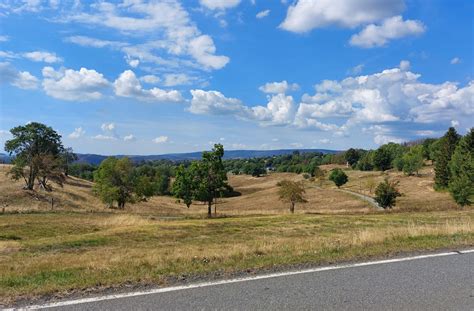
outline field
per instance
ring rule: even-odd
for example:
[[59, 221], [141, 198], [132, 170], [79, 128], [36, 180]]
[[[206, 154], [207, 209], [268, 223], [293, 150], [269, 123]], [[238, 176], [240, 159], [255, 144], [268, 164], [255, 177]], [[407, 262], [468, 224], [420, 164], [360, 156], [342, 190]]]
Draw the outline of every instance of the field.
[[[474, 246], [474, 209], [456, 207], [447, 193], [431, 191], [432, 167], [424, 167], [420, 177], [407, 177], [395, 172], [388, 173], [390, 178], [399, 180], [401, 190], [405, 195], [393, 211], [377, 210], [364, 201], [350, 194], [341, 192], [327, 181], [323, 185], [307, 182], [307, 204], [298, 204], [294, 215], [289, 214], [287, 205], [278, 200], [276, 183], [283, 179], [303, 180], [302, 176], [293, 174], [272, 174], [266, 177], [230, 176], [230, 183], [241, 195], [236, 197], [221, 199], [217, 205], [217, 218], [205, 219], [207, 206], [195, 203], [188, 209], [171, 197], [155, 197], [145, 202], [127, 206], [125, 211], [108, 209], [92, 195], [91, 183], [71, 177], [63, 188], [57, 188], [51, 193], [21, 191], [21, 183], [11, 182], [5, 174], [7, 167], [0, 167], [0, 208], [5, 207], [5, 213], [0, 213], [0, 301], [6, 304], [25, 298], [68, 295], [80, 291], [94, 291], [112, 287], [121, 290], [129, 287], [151, 285], [163, 285], [205, 278], [217, 278], [244, 273], [255, 273], [261, 270], [286, 269], [299, 265], [314, 265], [392, 255], [403, 252]], [[350, 182], [344, 188], [370, 195], [366, 180], [372, 178], [380, 181], [386, 176], [376, 172], [348, 171]], [[54, 203], [51, 209], [51, 197]]]

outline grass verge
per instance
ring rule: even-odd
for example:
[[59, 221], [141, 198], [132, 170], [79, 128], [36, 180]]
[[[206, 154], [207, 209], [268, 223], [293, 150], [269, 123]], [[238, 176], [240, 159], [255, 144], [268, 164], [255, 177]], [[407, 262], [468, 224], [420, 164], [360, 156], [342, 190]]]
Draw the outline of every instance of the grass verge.
[[164, 284], [172, 279], [186, 279], [198, 275], [217, 273], [224, 276], [240, 271], [248, 271], [300, 264], [322, 264], [390, 255], [401, 252], [438, 249], [450, 247], [466, 247], [474, 245], [474, 211], [470, 209], [462, 211], [445, 211], [425, 213], [396, 213], [357, 215], [311, 215], [307, 214], [209, 219], [189, 219], [165, 221], [151, 219], [137, 215], [121, 215], [106, 213], [61, 213], [0, 215], [0, 300], [6, 304], [11, 303], [20, 298], [28, 298], [90, 288], [97, 288], [127, 284]]

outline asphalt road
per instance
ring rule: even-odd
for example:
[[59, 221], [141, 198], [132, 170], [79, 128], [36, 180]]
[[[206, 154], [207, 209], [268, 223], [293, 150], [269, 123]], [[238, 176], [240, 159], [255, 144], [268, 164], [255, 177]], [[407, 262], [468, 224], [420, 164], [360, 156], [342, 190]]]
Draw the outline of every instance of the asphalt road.
[[65, 306], [48, 309], [53, 310], [474, 310], [474, 252], [464, 254], [435, 257], [413, 260], [306, 273], [209, 286], [131, 297]]

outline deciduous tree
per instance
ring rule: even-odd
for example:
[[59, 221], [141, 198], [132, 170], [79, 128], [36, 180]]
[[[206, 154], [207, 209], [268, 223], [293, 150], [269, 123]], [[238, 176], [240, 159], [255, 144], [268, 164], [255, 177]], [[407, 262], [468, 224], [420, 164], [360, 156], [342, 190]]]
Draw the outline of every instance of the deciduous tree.
[[329, 176], [329, 180], [333, 181], [338, 188], [348, 182], [348, 177], [342, 169], [337, 168], [332, 170]]
[[305, 191], [304, 186], [302, 182], [297, 182], [286, 180], [284, 180], [276, 184], [280, 187], [278, 192], [280, 200], [290, 203], [290, 212], [294, 214], [295, 204], [298, 203], [304, 203], [308, 201], [304, 197]]

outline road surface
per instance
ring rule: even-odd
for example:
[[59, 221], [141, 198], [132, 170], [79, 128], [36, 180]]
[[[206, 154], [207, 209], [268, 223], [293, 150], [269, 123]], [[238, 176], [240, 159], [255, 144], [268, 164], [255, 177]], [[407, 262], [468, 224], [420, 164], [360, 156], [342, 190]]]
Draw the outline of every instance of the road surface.
[[209, 283], [191, 288], [178, 287], [167, 292], [143, 293], [134, 293], [138, 296], [118, 298], [104, 297], [86, 303], [66, 302], [75, 304], [58, 306], [47, 310], [474, 310], [474, 251], [468, 251], [461, 253], [449, 252], [429, 257], [419, 256], [390, 261], [381, 261], [335, 267], [318, 268], [307, 271], [282, 273], [269, 277], [236, 281], [223, 281], [216, 285]]

